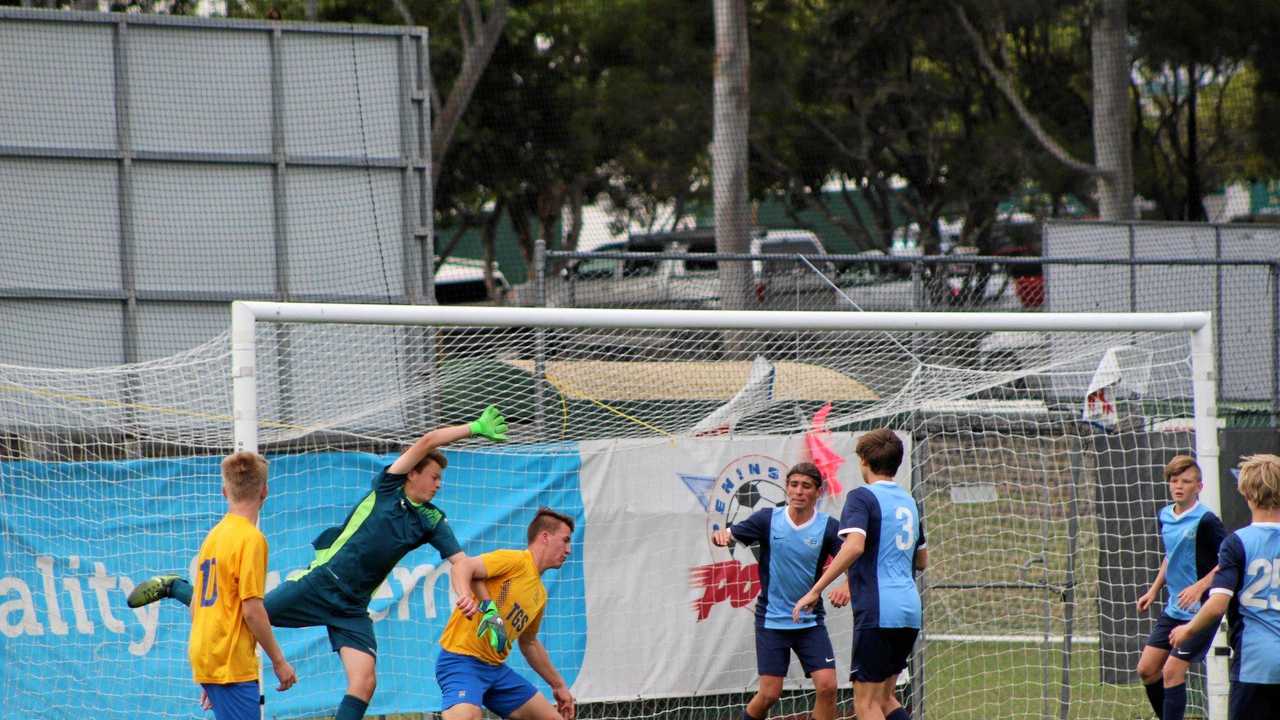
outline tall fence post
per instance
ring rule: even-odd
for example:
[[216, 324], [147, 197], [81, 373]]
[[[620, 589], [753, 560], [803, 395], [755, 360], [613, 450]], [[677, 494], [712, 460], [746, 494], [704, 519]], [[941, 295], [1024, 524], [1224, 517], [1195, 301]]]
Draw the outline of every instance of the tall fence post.
[[[545, 425], [546, 344], [546, 329], [538, 327], [535, 331], [534, 372], [534, 402], [535, 424], [539, 437], [543, 436]], [[545, 239], [541, 236], [535, 241], [534, 254], [534, 274], [535, 302], [538, 307], [546, 307], [546, 274], [547, 252]]]

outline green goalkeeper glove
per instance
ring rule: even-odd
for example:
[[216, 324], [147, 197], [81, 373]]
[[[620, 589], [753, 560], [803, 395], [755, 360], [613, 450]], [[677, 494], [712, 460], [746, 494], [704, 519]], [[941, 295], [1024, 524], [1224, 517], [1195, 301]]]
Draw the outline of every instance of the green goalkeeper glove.
[[508, 428], [507, 423], [496, 406], [490, 404], [482, 413], [480, 417], [470, 423], [469, 428], [472, 435], [479, 435], [497, 441], [505, 441], [507, 437], [506, 433]]
[[499, 613], [498, 606], [491, 600], [483, 600], [478, 608], [482, 615], [477, 628], [477, 636], [486, 639], [493, 650], [500, 653], [505, 652], [507, 645], [507, 638], [503, 618]]

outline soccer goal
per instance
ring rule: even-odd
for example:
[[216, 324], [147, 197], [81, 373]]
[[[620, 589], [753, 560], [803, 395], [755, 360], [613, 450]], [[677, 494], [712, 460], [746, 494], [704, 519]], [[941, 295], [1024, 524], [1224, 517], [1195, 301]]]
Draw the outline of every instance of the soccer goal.
[[[588, 718], [736, 719], [755, 688], [752, 603], [760, 582], [753, 548], [713, 548], [709, 533], [783, 500], [782, 475], [796, 461], [819, 460], [832, 482], [819, 510], [838, 516], [844, 495], [860, 482], [853, 447], [860, 433], [884, 426], [897, 432], [909, 451], [898, 477], [922, 506], [931, 566], [920, 578], [926, 623], [901, 692], [916, 718], [1130, 718], [1151, 716], [1133, 667], [1152, 619], [1134, 607], [1161, 563], [1154, 514], [1167, 500], [1159, 471], [1172, 455], [1195, 452], [1207, 478], [1217, 478], [1213, 346], [1208, 314], [1032, 314], [632, 311], [329, 305], [245, 302], [233, 304], [231, 332], [180, 356], [139, 365], [83, 371], [1, 368], [3, 575], [0, 579], [3, 706], [23, 716], [189, 717], [195, 696], [185, 662], [185, 616], [180, 605], [124, 610], [123, 595], [149, 573], [186, 570], [202, 536], [222, 512], [216, 461], [231, 448], [257, 449], [271, 460], [270, 494], [260, 524], [271, 545], [269, 587], [309, 562], [313, 537], [341, 521], [399, 449], [433, 426], [463, 422], [495, 403], [511, 422], [510, 443], [452, 445], [438, 503], [469, 554], [524, 545], [524, 525], [540, 505], [560, 509], [578, 519], [570, 562], [544, 577], [550, 597], [540, 636]], [[426, 713], [440, 708], [434, 673], [437, 639], [451, 606], [446, 567], [428, 546], [405, 557], [373, 599], [380, 680], [370, 713]], [[277, 631], [301, 679], [292, 691], [267, 694], [268, 717], [325, 717], [341, 695], [345, 680], [322, 629]], [[1198, 682], [1189, 716], [1224, 717], [1224, 666]], [[812, 687], [794, 663], [775, 716], [808, 712]], [[847, 678], [851, 640], [849, 611], [827, 608], [839, 676]], [[1217, 487], [1208, 481], [1203, 500], [1217, 508]], [[515, 651], [512, 666], [537, 679]], [[852, 712], [844, 679], [841, 714]]]

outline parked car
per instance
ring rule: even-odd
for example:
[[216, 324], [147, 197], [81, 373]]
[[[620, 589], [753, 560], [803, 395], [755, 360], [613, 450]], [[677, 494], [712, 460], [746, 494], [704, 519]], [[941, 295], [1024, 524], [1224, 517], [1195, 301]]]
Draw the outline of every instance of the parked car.
[[442, 305], [473, 304], [486, 304], [494, 300], [501, 301], [508, 296], [512, 288], [505, 276], [496, 266], [493, 271], [493, 281], [496, 298], [490, 298], [484, 281], [484, 265], [482, 260], [477, 259], [453, 257], [448, 259], [437, 271], [434, 280], [436, 302]]

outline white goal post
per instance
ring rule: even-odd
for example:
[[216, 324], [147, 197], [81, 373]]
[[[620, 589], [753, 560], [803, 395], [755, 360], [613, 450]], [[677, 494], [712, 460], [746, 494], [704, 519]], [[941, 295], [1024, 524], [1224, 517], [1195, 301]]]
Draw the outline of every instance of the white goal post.
[[[1074, 333], [1111, 335], [1131, 333], [1183, 334], [1188, 338], [1191, 421], [1195, 454], [1206, 480], [1201, 498], [1214, 512], [1220, 512], [1214, 345], [1211, 315], [1206, 312], [1141, 313], [893, 313], [871, 312], [765, 312], [509, 308], [282, 303], [253, 301], [233, 303], [231, 335], [234, 444], [237, 449], [258, 450], [260, 439], [258, 384], [260, 323], [328, 323], [348, 325], [381, 325], [434, 328], [498, 328], [530, 330], [534, 339], [525, 347], [536, 393], [547, 381], [547, 358], [542, 334], [552, 331], [644, 331], [746, 333], [883, 333], [902, 349], [913, 334], [950, 334], [1008, 332], [1057, 334]], [[1223, 632], [1219, 634], [1208, 663], [1207, 702], [1209, 719], [1222, 720], [1226, 717], [1227, 679]]]

